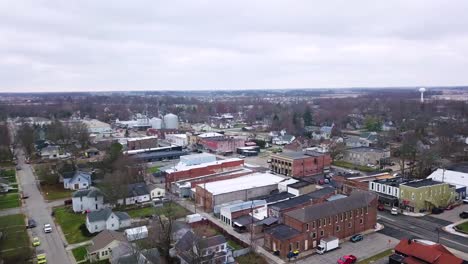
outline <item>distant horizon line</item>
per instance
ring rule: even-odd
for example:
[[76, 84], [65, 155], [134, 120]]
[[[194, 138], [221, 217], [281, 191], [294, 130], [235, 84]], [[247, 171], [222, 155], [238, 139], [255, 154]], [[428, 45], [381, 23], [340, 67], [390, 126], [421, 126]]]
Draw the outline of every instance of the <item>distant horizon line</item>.
[[423, 87], [429, 89], [453, 89], [468, 88], [468, 85], [452, 85], [448, 86], [395, 86], [365, 87], [343, 87], [321, 88], [262, 88], [248, 89], [250, 88], [242, 89], [241, 88], [235, 89], [202, 89], [204, 90], [196, 89], [174, 90], [173, 89], [155, 90], [108, 90], [86, 91], [80, 91], [76, 90], [72, 91], [41, 91], [9, 92], [0, 92], [0, 95], [5, 94], [44, 94], [73, 93], [132, 93], [151, 92], [155, 93], [159, 92], [163, 93], [168, 92], [241, 92], [264, 91], [273, 91], [277, 92], [282, 91], [308, 91], [313, 90], [318, 91], [341, 90], [364, 90], [387, 89], [397, 89], [402, 90], [415, 89]]

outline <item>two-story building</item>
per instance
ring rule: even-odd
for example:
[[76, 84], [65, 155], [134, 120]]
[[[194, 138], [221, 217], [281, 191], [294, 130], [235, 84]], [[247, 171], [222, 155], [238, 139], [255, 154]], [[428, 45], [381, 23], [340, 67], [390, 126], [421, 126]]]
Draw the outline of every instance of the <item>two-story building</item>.
[[296, 152], [287, 151], [271, 155], [271, 160], [270, 167], [271, 171], [280, 174], [293, 177], [304, 177], [313, 175], [319, 173], [323, 172], [325, 168], [330, 166], [331, 162], [331, 158], [329, 154], [324, 153], [312, 152], [309, 151], [305, 152]]
[[88, 188], [91, 186], [92, 180], [92, 174], [87, 172], [81, 171], [76, 171], [72, 173], [66, 173], [62, 175], [63, 182], [65, 190], [66, 189], [75, 190], [79, 190]]
[[410, 181], [399, 185], [400, 191], [400, 206], [410, 212], [421, 212], [430, 211], [435, 208], [445, 207], [454, 202], [457, 194], [454, 186], [447, 183], [434, 181], [431, 179], [423, 179], [425, 180]]
[[269, 229], [265, 230], [264, 247], [276, 253], [285, 258], [288, 253], [295, 250], [304, 251], [314, 248], [319, 244], [320, 239], [330, 237], [336, 237], [342, 239], [374, 228], [377, 220], [377, 197], [374, 193], [368, 192], [356, 192], [345, 198], [308, 206], [285, 213], [283, 224], [278, 225]]
[[369, 191], [376, 192], [378, 195], [379, 203], [385, 206], [391, 207], [391, 208], [400, 206], [399, 205], [400, 191], [399, 187], [401, 183], [407, 182], [408, 181], [400, 177], [396, 177], [394, 178], [384, 179], [369, 181], [368, 184]]
[[125, 212], [114, 212], [109, 208], [105, 208], [98, 211], [89, 212], [86, 216], [86, 224], [87, 230], [91, 233], [95, 233], [100, 232], [104, 230], [117, 230], [123, 228], [129, 227], [131, 224], [131, 219], [129, 215]]
[[104, 195], [98, 188], [92, 187], [91, 188], [77, 191], [73, 193], [72, 198], [72, 207], [74, 212], [80, 212], [87, 211], [87, 212], [100, 210], [106, 207], [104, 200]]
[[222, 235], [218, 235], [210, 237], [202, 237], [198, 236], [191, 231], [187, 231], [183, 237], [176, 242], [175, 247], [176, 254], [179, 259], [181, 264], [190, 264], [194, 263], [207, 264], [220, 264], [227, 263], [228, 252], [227, 243], [226, 239]]
[[143, 182], [139, 183], [129, 184], [127, 187], [127, 194], [125, 198], [126, 199], [119, 199], [116, 203], [123, 205], [121, 204], [129, 205], [143, 203], [151, 201], [151, 196], [147, 186], [146, 183]]
[[350, 148], [346, 150], [343, 156], [343, 160], [350, 163], [363, 166], [370, 164], [374, 165], [386, 163], [390, 156], [390, 151], [385, 149], [366, 147], [358, 147], [354, 148]]

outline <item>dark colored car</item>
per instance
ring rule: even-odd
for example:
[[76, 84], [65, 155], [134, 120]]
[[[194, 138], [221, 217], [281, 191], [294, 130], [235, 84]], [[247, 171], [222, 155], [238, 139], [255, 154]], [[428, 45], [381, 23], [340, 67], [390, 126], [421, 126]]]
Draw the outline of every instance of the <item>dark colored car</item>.
[[379, 211], [384, 211], [385, 210], [384, 205], [380, 204], [379, 204], [377, 208]]
[[460, 212], [459, 217], [464, 219], [468, 218], [468, 211], [465, 211], [461, 213]]
[[438, 207], [432, 209], [432, 214], [439, 214], [443, 213], [444, 209], [440, 208], [436, 208]]
[[35, 220], [33, 219], [28, 219], [27, 229], [28, 228], [33, 228], [37, 226], [37, 224]]
[[64, 201], [64, 204], [67, 205], [71, 205], [72, 203], [72, 199], [68, 199]]
[[21, 195], [21, 199], [25, 199], [29, 198], [29, 195], [26, 193], [22, 192]]
[[355, 234], [357, 235], [353, 235], [350, 239], [350, 241], [354, 243], [357, 242], [362, 241], [363, 239], [363, 235], [359, 234]]

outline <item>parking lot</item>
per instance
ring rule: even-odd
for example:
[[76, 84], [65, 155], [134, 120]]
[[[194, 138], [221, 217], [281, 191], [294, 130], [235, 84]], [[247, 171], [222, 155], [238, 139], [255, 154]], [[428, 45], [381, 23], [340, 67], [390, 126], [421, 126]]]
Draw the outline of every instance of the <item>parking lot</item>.
[[[388, 249], [395, 247], [399, 240], [393, 238], [379, 233], [373, 233], [365, 236], [363, 241], [357, 242], [358, 243], [347, 242], [340, 244], [340, 248], [326, 253], [322, 255], [317, 254], [303, 259], [300, 259], [293, 263], [306, 264], [310, 263], [319, 264], [325, 264], [336, 263], [339, 258], [345, 255], [349, 255], [351, 254], [357, 257], [358, 261], [362, 260], [375, 255]], [[387, 263], [384, 259], [381, 263]]]
[[456, 207], [451, 210], [446, 210], [442, 213], [437, 215], [438, 214], [433, 214], [431, 215], [432, 217], [440, 219], [454, 223], [459, 221], [463, 219], [459, 217], [459, 214], [464, 211], [468, 211], [468, 204], [463, 204], [461, 205]]

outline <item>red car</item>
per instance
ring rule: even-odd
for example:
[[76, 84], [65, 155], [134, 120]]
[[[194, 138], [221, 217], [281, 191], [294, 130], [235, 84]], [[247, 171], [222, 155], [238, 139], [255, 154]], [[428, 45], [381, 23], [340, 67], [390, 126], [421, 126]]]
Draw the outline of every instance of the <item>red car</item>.
[[384, 211], [385, 210], [384, 205], [380, 204], [379, 204], [377, 208], [379, 211]]
[[337, 264], [352, 264], [356, 263], [357, 259], [354, 255], [346, 255], [342, 257], [337, 261]]

